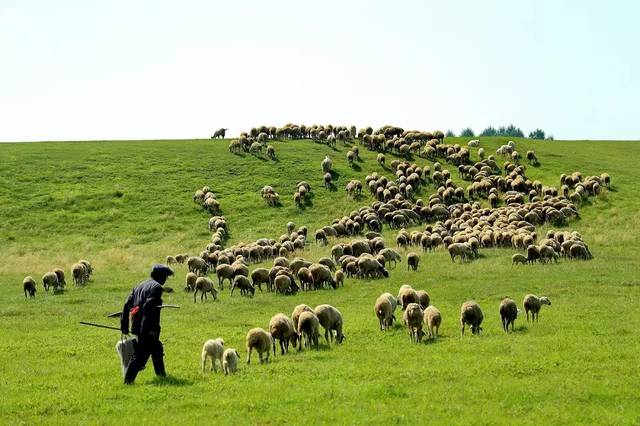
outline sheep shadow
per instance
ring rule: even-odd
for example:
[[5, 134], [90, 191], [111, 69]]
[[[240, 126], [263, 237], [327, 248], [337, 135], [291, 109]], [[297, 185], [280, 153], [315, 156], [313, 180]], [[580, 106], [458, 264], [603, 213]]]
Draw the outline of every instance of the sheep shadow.
[[279, 158], [275, 157], [270, 159], [272, 160], [271, 161], [275, 162], [273, 163], [278, 163], [280, 162]]
[[334, 170], [330, 170], [329, 172], [331, 175], [333, 180], [338, 180], [340, 177], [341, 176], [340, 173]]
[[362, 167], [355, 162], [352, 162], [350, 166], [354, 171], [358, 172], [362, 171]]
[[157, 376], [152, 380], [150, 384], [156, 386], [189, 386], [193, 385], [193, 381], [169, 375], [163, 377], [161, 376]]
[[337, 187], [334, 183], [330, 183], [328, 188], [327, 189], [331, 192], [335, 192], [337, 191]]

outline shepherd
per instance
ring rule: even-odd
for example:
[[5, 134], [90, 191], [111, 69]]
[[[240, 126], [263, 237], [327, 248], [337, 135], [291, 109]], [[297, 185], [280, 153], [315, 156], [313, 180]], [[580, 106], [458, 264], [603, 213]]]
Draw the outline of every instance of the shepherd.
[[129, 335], [129, 322], [131, 322], [131, 333], [137, 336], [134, 353], [125, 371], [124, 384], [133, 384], [138, 373], [146, 364], [151, 356], [156, 375], [162, 377], [166, 376], [163, 358], [163, 345], [159, 339], [160, 333], [160, 316], [162, 301], [163, 286], [169, 276], [174, 275], [173, 269], [163, 264], [155, 264], [151, 270], [150, 278], [137, 285], [132, 291], [125, 302], [121, 316], [121, 331], [123, 335]]

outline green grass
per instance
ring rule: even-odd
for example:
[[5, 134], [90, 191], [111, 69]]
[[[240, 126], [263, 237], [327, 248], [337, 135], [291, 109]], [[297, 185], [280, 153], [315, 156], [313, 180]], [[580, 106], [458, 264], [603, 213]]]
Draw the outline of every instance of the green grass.
[[[344, 288], [285, 297], [265, 293], [249, 299], [224, 292], [219, 303], [193, 304], [191, 295], [179, 291], [164, 298], [183, 307], [163, 313], [163, 337], [170, 380], [156, 381], [150, 363], [132, 388], [123, 386], [114, 346], [119, 333], [79, 326], [81, 320], [117, 325], [103, 316], [120, 308], [130, 288], [146, 276], [151, 265], [169, 254], [200, 252], [210, 239], [207, 214], [190, 200], [194, 191], [206, 184], [214, 188], [230, 227], [230, 243], [281, 236], [289, 219], [312, 230], [371, 201], [368, 195], [357, 201], [348, 199], [343, 189], [347, 181], [375, 171], [392, 176], [375, 162], [375, 154], [362, 149], [359, 170], [350, 169], [342, 145], [335, 150], [309, 142], [275, 142], [278, 161], [230, 155], [225, 141], [157, 141], [0, 144], [0, 323], [2, 329], [0, 423], [121, 423], [124, 412], [147, 423], [194, 422], [253, 423], [406, 423], [423, 420], [444, 423], [556, 424], [575, 423], [624, 424], [640, 423], [640, 369], [638, 365], [640, 317], [639, 169], [640, 143], [516, 140], [520, 152], [535, 148], [542, 166], [526, 170], [529, 177], [557, 186], [559, 174], [580, 171], [585, 175], [607, 171], [612, 176], [613, 189], [581, 206], [581, 217], [566, 228], [581, 231], [596, 259], [587, 262], [562, 260], [556, 265], [511, 266], [511, 250], [482, 250], [483, 258], [467, 265], [452, 264], [444, 250], [424, 255], [418, 273], [408, 272], [403, 262], [384, 280], [347, 280]], [[244, 337], [250, 327], [267, 327], [270, 317], [279, 311], [289, 314], [297, 303], [336, 305], [343, 313], [347, 338], [344, 345], [274, 357], [269, 365], [243, 365], [234, 377], [199, 373], [199, 354], [204, 340], [221, 336], [245, 358]], [[442, 337], [434, 342], [413, 346], [401, 326], [382, 334], [372, 309], [376, 297], [385, 290], [395, 293], [404, 282], [428, 290], [443, 315]], [[36, 300], [25, 300], [20, 289], [23, 276], [32, 275], [39, 281], [43, 273], [59, 265], [66, 270], [79, 258], [89, 258], [96, 268], [94, 280], [85, 288], [72, 288], [61, 295], [45, 295], [40, 282]], [[543, 308], [538, 325], [518, 319], [515, 334], [503, 334], [498, 313], [499, 300], [508, 294], [519, 302], [527, 292], [549, 295], [554, 305]], [[468, 298], [477, 300], [485, 311], [484, 335], [459, 337], [459, 306]], [[291, 200], [296, 181], [308, 180], [313, 187], [312, 205], [299, 212]], [[336, 193], [323, 189], [320, 162], [326, 153], [332, 156], [338, 176]], [[269, 183], [282, 195], [282, 207], [268, 208], [260, 198], [259, 189]], [[314, 260], [330, 251], [311, 243], [303, 256]], [[180, 289], [186, 269], [182, 265], [169, 285]], [[495, 138], [481, 142], [489, 153], [505, 140]], [[390, 246], [395, 233], [384, 231]], [[419, 165], [430, 164], [425, 159], [414, 158]], [[420, 194], [426, 199], [433, 187]]]

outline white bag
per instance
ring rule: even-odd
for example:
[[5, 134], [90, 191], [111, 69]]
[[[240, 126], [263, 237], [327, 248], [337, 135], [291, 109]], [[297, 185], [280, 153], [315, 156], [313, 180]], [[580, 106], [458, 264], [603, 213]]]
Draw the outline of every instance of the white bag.
[[128, 367], [129, 362], [133, 356], [135, 351], [135, 344], [137, 343], [137, 339], [134, 337], [126, 339], [122, 339], [118, 341], [115, 347], [116, 351], [120, 357], [121, 367], [123, 377], [125, 376], [127, 365]]

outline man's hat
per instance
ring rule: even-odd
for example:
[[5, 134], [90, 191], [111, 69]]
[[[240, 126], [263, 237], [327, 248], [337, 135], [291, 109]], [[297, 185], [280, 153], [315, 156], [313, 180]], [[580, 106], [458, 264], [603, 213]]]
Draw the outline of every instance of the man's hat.
[[168, 266], [164, 264], [155, 264], [152, 268], [151, 275], [154, 276], [164, 276], [166, 277], [174, 275], [174, 273], [172, 269]]

